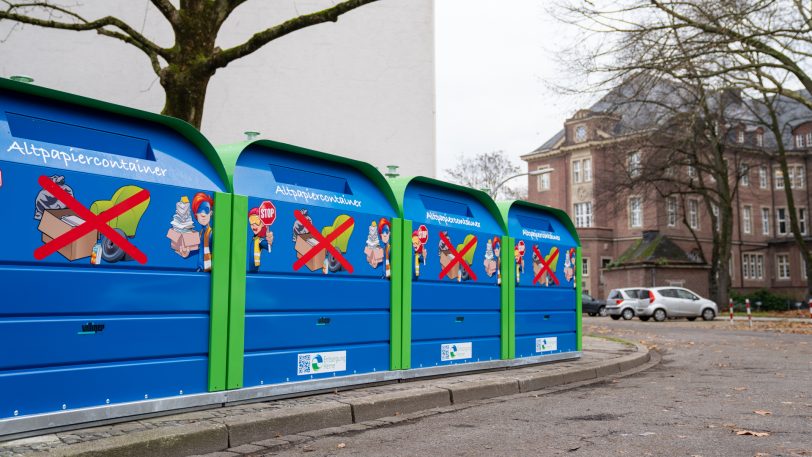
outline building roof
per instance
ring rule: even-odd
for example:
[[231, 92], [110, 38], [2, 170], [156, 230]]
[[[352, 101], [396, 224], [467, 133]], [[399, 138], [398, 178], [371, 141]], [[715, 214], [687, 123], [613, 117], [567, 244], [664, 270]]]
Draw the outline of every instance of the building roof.
[[[697, 95], [684, 84], [667, 79], [632, 78], [626, 82], [616, 87], [587, 109], [587, 117], [611, 115], [618, 120], [608, 134], [615, 137], [621, 137], [665, 127], [678, 113], [687, 113], [697, 109]], [[753, 132], [759, 128], [764, 131], [763, 148], [777, 149], [777, 143], [768, 126], [769, 112], [764, 101], [747, 96], [736, 90], [724, 90], [715, 93], [709, 104], [709, 109], [714, 111], [724, 102], [724, 115], [729, 127], [738, 124], [744, 125], [746, 132]], [[785, 96], [775, 96], [769, 100], [775, 105], [782, 131], [781, 139], [787, 151], [795, 149], [792, 132], [799, 125], [812, 121], [812, 110], [801, 102]], [[555, 150], [566, 136], [563, 128], [527, 156]], [[736, 130], [730, 128], [728, 132], [728, 141], [735, 143]], [[812, 96], [805, 90], [794, 93], [812, 101]], [[746, 145], [756, 147], [755, 140], [752, 136], [746, 138]]]
[[636, 242], [625, 251], [613, 262], [608, 267], [613, 268], [644, 264], [667, 265], [700, 265], [705, 264], [700, 261], [694, 260], [668, 237], [659, 233], [658, 231], [644, 231], [641, 239]]

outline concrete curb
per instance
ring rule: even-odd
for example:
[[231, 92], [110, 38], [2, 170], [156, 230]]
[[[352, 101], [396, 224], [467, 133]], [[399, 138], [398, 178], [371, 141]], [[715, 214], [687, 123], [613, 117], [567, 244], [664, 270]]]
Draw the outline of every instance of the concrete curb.
[[176, 426], [166, 429], [160, 427], [125, 435], [85, 442], [34, 454], [63, 457], [95, 457], [100, 456], [131, 457], [147, 455], [151, 457], [201, 455], [235, 450], [231, 455], [259, 446], [263, 449], [283, 447], [319, 436], [388, 425], [424, 415], [491, 398], [503, 397], [577, 383], [585, 383], [609, 376], [621, 376], [647, 368], [636, 369], [652, 361], [659, 362], [659, 357], [652, 358], [648, 348], [640, 344], [626, 342], [636, 348], [635, 352], [593, 362], [580, 361], [564, 366], [553, 364], [541, 365], [416, 382], [414, 387], [387, 392], [326, 399], [308, 404], [269, 411], [262, 411], [216, 419], [208, 418], [192, 424]]

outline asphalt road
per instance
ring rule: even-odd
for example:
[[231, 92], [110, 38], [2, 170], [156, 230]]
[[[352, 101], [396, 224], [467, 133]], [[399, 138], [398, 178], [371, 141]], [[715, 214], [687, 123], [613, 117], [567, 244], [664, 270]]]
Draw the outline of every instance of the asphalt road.
[[[545, 395], [528, 394], [488, 404], [350, 435], [326, 437], [268, 455], [291, 456], [585, 456], [812, 456], [812, 336], [724, 329], [701, 322], [644, 323], [636, 320], [625, 322], [584, 316], [585, 333], [625, 338], [656, 347], [664, 358], [659, 365], [636, 375]], [[737, 434], [751, 432], [767, 435]]]

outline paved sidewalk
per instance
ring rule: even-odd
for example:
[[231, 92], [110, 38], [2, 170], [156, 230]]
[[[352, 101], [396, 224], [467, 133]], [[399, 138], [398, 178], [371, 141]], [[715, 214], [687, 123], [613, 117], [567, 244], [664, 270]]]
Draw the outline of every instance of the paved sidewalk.
[[210, 457], [233, 457], [278, 449], [329, 434], [347, 433], [385, 426], [429, 415], [445, 413], [502, 397], [533, 392], [542, 394], [553, 389], [570, 388], [577, 383], [590, 383], [599, 378], [629, 374], [648, 367], [659, 360], [659, 356], [641, 345], [625, 344], [604, 339], [585, 337], [583, 356], [580, 360], [545, 364], [497, 371], [388, 384], [296, 398], [238, 405], [132, 421], [111, 425], [81, 429], [0, 443], [0, 457], [10, 457], [39, 455], [81, 457], [111, 456], [122, 457], [148, 456], [153, 457], [203, 455]]

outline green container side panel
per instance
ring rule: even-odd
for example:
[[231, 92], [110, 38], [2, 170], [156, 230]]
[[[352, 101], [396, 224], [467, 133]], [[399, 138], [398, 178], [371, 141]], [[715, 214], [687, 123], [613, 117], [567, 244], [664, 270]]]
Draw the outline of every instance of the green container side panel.
[[212, 283], [210, 321], [209, 356], [208, 391], [220, 391], [226, 389], [227, 347], [228, 333], [229, 295], [229, 256], [231, 236], [232, 195], [218, 192], [214, 194], [213, 239], [212, 265], [211, 278]]
[[401, 273], [402, 280], [401, 289], [402, 293], [401, 306], [401, 369], [407, 369], [411, 368], [411, 333], [412, 311], [412, 282], [413, 264], [414, 260], [411, 236], [413, 229], [413, 225], [411, 220], [403, 220], [403, 231], [401, 247], [403, 266]]
[[576, 284], [576, 345], [577, 351], [582, 351], [583, 344], [582, 325], [582, 248], [579, 246], [576, 251], [576, 263], [577, 267], [575, 268]]
[[235, 389], [243, 387], [245, 316], [246, 290], [246, 272], [247, 252], [245, 248], [248, 242], [246, 226], [241, 223], [248, 212], [248, 197], [235, 194], [233, 198], [232, 227], [231, 242], [229, 308], [228, 317], [228, 354], [227, 389]]
[[509, 272], [512, 264], [512, 251], [509, 236], [501, 236], [501, 246], [499, 272], [501, 279], [500, 290], [501, 302], [501, 306], [500, 310], [501, 314], [501, 348], [500, 355], [502, 359], [510, 359], [510, 321], [511, 297], [514, 286], [509, 280]]
[[392, 223], [392, 231], [391, 238], [396, 244], [392, 247], [391, 258], [390, 311], [390, 370], [401, 370], [402, 348], [402, 293], [403, 271], [404, 267], [403, 260], [403, 250], [401, 247], [404, 241], [403, 230], [403, 219], [399, 218], [393, 218]]
[[515, 358], [515, 344], [516, 340], [515, 323], [515, 290], [516, 280], [515, 257], [512, 247], [516, 244], [516, 239], [512, 237], [508, 237], [510, 249], [504, 249], [509, 260], [506, 265], [507, 271], [507, 279], [509, 286], [509, 305], [508, 318], [509, 322], [508, 327], [509, 331], [508, 335], [509, 345], [509, 358], [511, 359]]

